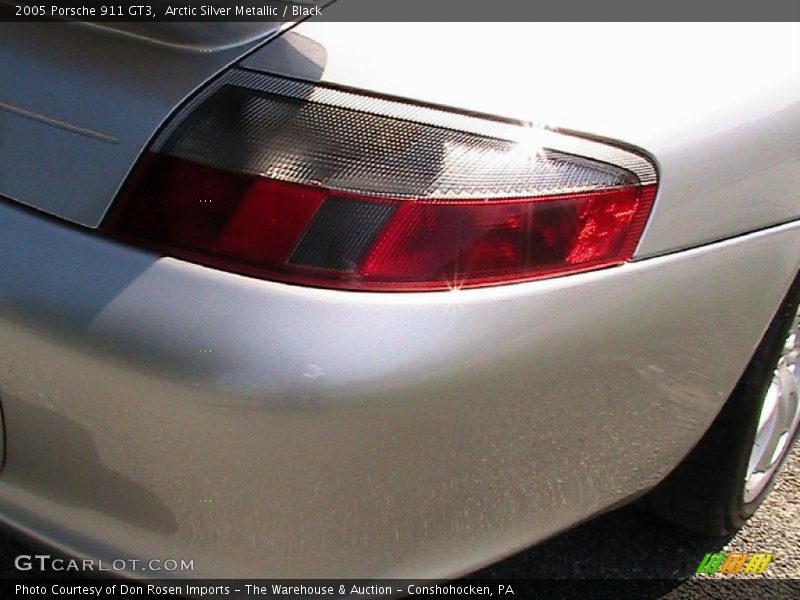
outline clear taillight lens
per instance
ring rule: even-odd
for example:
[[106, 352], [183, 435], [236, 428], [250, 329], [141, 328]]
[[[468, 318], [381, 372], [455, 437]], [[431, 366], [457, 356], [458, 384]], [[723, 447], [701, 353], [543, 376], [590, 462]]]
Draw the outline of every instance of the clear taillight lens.
[[240, 71], [235, 71], [187, 108], [140, 167], [105, 225], [118, 237], [203, 264], [272, 280], [325, 287], [367, 290], [433, 290], [516, 282], [619, 264], [631, 258], [648, 217], [655, 193], [655, 172], [650, 162], [637, 154], [600, 143], [521, 126]]

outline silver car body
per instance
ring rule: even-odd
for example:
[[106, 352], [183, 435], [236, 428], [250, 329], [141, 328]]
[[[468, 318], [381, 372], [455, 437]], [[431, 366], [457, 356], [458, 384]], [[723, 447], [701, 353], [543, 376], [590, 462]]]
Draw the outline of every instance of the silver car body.
[[[567, 25], [348, 24], [307, 22], [265, 44], [276, 28], [227, 37], [171, 39], [169, 30], [123, 32], [76, 25], [3, 26], [0, 50], [0, 194], [15, 201], [0, 201], [0, 390], [6, 434], [0, 512], [4, 521], [73, 555], [101, 558], [192, 558], [196, 577], [450, 577], [474, 569], [647, 492], [672, 470], [700, 438], [736, 384], [800, 265], [800, 32], [797, 25]], [[641, 148], [656, 160], [660, 178], [656, 205], [633, 262], [606, 270], [499, 287], [431, 293], [363, 293], [306, 288], [239, 276], [121, 245], [95, 231], [141, 151], [184, 100], [228, 66], [243, 58], [245, 67], [584, 132]]]

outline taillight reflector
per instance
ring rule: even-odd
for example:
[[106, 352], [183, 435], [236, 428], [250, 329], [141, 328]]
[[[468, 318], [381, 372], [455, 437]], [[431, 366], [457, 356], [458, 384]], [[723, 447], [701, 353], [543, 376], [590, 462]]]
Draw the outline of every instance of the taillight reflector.
[[320, 188], [231, 173], [171, 157], [154, 156], [130, 197], [109, 220], [108, 227], [118, 236], [174, 256], [236, 272], [284, 282], [356, 290], [438, 290], [524, 281], [618, 264], [630, 260], [652, 204], [655, 186], [634, 186], [526, 199], [483, 199], [448, 201], [397, 199], [348, 194]]
[[641, 155], [599, 142], [513, 124], [247, 72], [234, 70], [190, 104], [167, 130], [130, 181], [104, 226], [118, 238], [170, 255], [222, 269], [282, 282], [352, 290], [440, 290], [519, 282], [620, 264], [632, 258], [654, 200], [656, 177], [652, 163]]

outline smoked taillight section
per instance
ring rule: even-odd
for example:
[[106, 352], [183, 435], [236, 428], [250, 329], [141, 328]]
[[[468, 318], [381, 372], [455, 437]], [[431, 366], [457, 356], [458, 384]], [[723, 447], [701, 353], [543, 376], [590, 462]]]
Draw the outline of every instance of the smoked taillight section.
[[281, 282], [355, 290], [439, 290], [517, 282], [615, 265], [631, 259], [649, 214], [657, 187], [654, 166], [639, 154], [597, 142], [540, 129], [235, 70], [185, 109], [143, 162], [107, 220], [106, 228], [122, 239], [209, 266]]

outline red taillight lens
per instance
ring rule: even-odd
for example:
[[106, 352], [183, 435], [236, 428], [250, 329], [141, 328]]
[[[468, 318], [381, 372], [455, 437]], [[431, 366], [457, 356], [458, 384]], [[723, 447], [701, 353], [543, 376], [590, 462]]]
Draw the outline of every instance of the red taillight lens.
[[600, 191], [516, 200], [426, 201], [367, 197], [232, 173], [170, 157], [154, 157], [134, 193], [108, 225], [121, 237], [142, 242], [168, 254], [230, 270], [282, 281], [350, 289], [432, 290], [520, 281], [618, 264], [631, 258], [653, 200], [654, 186], [624, 187]]
[[[655, 185], [628, 167], [642, 158], [624, 151], [626, 168], [614, 165], [604, 144], [601, 161], [537, 147], [482, 132], [466, 132], [396, 117], [396, 102], [379, 114], [355, 112], [353, 95], [304, 101], [226, 84], [198, 106], [156, 154], [149, 156], [105, 225], [119, 237], [182, 258], [236, 272], [292, 283], [357, 290], [435, 290], [516, 282], [618, 264], [631, 259], [655, 196]], [[504, 123], [499, 130], [515, 132], [514, 127]]]
[[361, 268], [361, 276], [375, 282], [404, 283], [410, 287], [437, 288], [466, 285], [473, 286], [536, 278], [620, 263], [630, 259], [641, 231], [652, 200], [651, 190], [647, 188], [621, 188], [613, 190], [504, 202], [437, 203], [405, 202], [400, 204], [396, 213], [367, 256]]

